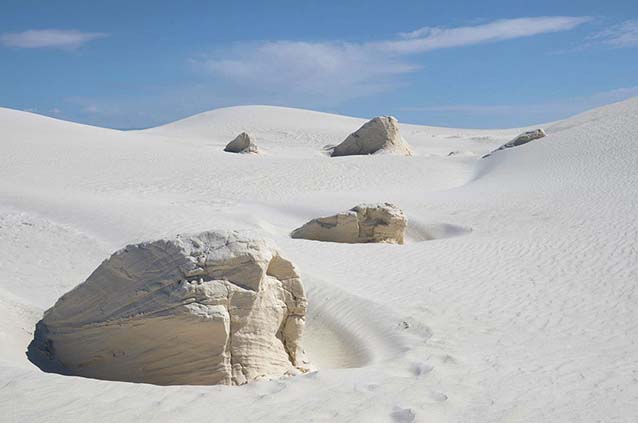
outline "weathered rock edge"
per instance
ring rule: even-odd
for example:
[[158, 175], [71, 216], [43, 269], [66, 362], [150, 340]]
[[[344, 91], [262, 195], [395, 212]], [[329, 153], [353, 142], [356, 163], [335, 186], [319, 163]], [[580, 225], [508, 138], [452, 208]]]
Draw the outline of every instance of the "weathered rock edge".
[[331, 155], [333, 157], [353, 155], [366, 155], [380, 153], [402, 155], [412, 155], [412, 151], [409, 145], [400, 135], [399, 126], [397, 119], [391, 116], [378, 116], [367, 122], [355, 132], [350, 134], [345, 140], [338, 145], [332, 148]]
[[130, 245], [115, 253], [95, 270], [86, 281], [61, 297], [38, 324], [28, 354], [32, 361], [45, 371], [103, 379], [164, 385], [187, 384], [203, 385], [216, 384], [239, 385], [259, 378], [270, 378], [307, 371], [302, 345], [307, 303], [302, 283], [292, 263], [282, 257], [269, 242], [241, 232], [210, 232]]
[[531, 141], [545, 137], [546, 135], [545, 131], [541, 128], [531, 130], [520, 134], [512, 140], [504, 144], [498, 148], [483, 156], [480, 158], [486, 158], [498, 151], [504, 150], [510, 148], [517, 147], [525, 144]]
[[245, 132], [241, 132], [236, 138], [231, 141], [225, 146], [224, 151], [228, 152], [237, 153], [258, 153], [259, 150], [253, 137]]
[[407, 225], [407, 218], [401, 209], [390, 203], [380, 203], [376, 204], [360, 204], [347, 211], [330, 216], [317, 218], [310, 221], [291, 232], [291, 237], [311, 240], [346, 243], [390, 243], [403, 244]]

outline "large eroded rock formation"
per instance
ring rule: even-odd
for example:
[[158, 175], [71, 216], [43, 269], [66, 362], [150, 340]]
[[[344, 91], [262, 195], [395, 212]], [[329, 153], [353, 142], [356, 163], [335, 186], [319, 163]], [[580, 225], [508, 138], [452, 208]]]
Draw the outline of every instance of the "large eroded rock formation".
[[58, 372], [102, 379], [170, 385], [175, 384], [242, 384], [255, 379], [295, 373], [306, 369], [301, 342], [307, 305], [302, 284], [291, 262], [283, 258], [268, 242], [237, 232], [204, 232], [196, 235], [131, 245], [115, 253], [95, 270], [86, 281], [60, 298], [39, 323], [29, 354], [40, 367], [59, 367]]
[[411, 155], [412, 153], [410, 146], [400, 135], [399, 126], [397, 119], [391, 116], [379, 116], [369, 121], [356, 131], [348, 136], [345, 140], [334, 148], [331, 153], [332, 157], [352, 155], [367, 155], [377, 153], [382, 153], [402, 155]]
[[313, 219], [291, 233], [291, 237], [322, 241], [348, 243], [370, 243], [381, 242], [403, 244], [407, 223], [407, 219], [403, 212], [395, 205], [388, 203], [381, 204], [362, 204], [354, 207], [348, 211], [331, 216]]

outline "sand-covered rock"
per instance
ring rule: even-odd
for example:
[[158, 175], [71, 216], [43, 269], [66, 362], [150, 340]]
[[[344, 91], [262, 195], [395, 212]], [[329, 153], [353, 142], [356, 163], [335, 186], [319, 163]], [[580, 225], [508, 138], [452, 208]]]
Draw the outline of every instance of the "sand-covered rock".
[[512, 140], [506, 143], [490, 153], [483, 156], [482, 158], [488, 157], [495, 152], [498, 151], [522, 145], [534, 140], [547, 136], [543, 129], [539, 128], [534, 130], [524, 132]]
[[291, 238], [298, 238], [322, 241], [348, 243], [376, 243], [381, 242], [403, 244], [407, 223], [407, 219], [403, 212], [395, 205], [388, 203], [381, 204], [362, 204], [354, 207], [348, 211], [331, 216], [313, 219], [291, 233]]
[[102, 379], [170, 385], [175, 384], [242, 384], [255, 379], [295, 373], [306, 368], [301, 344], [307, 304], [302, 283], [291, 262], [285, 259], [267, 242], [239, 232], [204, 232], [196, 235], [131, 245], [115, 253], [95, 270], [86, 281], [60, 298], [39, 323], [29, 353], [35, 363], [63, 373]]
[[258, 148], [253, 138], [247, 132], [242, 132], [233, 140], [226, 145], [224, 151], [228, 152], [239, 153], [258, 153]]
[[365, 155], [377, 153], [382, 153], [402, 155], [411, 155], [412, 153], [410, 146], [400, 135], [399, 126], [397, 119], [391, 116], [379, 116], [369, 121], [356, 131], [348, 136], [345, 140], [334, 148], [331, 153], [332, 157], [352, 155]]

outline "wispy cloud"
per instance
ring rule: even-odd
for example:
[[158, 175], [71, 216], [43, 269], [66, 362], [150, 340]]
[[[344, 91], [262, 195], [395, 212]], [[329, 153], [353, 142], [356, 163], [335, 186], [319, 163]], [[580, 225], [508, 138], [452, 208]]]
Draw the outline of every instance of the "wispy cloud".
[[429, 116], [453, 113], [458, 119], [460, 116], [481, 118], [490, 117], [496, 117], [502, 120], [524, 116], [526, 122], [519, 122], [526, 125], [535, 122], [545, 122], [566, 117], [586, 110], [638, 96], [638, 86], [620, 88], [596, 93], [586, 96], [581, 96], [543, 102], [519, 104], [456, 104], [409, 107], [402, 108], [401, 111], [422, 113]]
[[619, 24], [612, 26], [589, 37], [590, 44], [596, 44], [598, 43], [617, 48], [623, 48], [638, 47], [638, 20], [628, 20]]
[[483, 43], [507, 40], [555, 32], [570, 30], [592, 19], [587, 17], [553, 16], [555, 17], [536, 17], [498, 20], [480, 25], [451, 28], [437, 27], [424, 27], [408, 33], [401, 33], [402, 40], [381, 42], [376, 44], [380, 49], [405, 54], [425, 52], [438, 49], [468, 46]]
[[107, 37], [109, 34], [95, 32], [95, 33], [72, 30], [46, 29], [41, 30], [28, 30], [23, 32], [5, 33], [0, 35], [0, 44], [7, 47], [22, 48], [46, 48], [69, 49], [75, 49], [86, 43], [96, 39]]
[[289, 41], [276, 41], [247, 44], [243, 43], [235, 45], [219, 56], [199, 62], [200, 66], [217, 76], [241, 85], [251, 86], [260, 90], [278, 90], [283, 89], [292, 94], [303, 94], [324, 97], [329, 96], [344, 97], [348, 92], [354, 96], [382, 91], [389, 82], [388, 77], [415, 71], [418, 66], [380, 54], [364, 44], [344, 43], [335, 42], [317, 43]]
[[480, 25], [451, 28], [435, 27], [424, 27], [412, 32], [399, 34], [396, 39], [357, 43], [347, 42], [323, 42], [273, 41], [235, 44], [207, 58], [192, 60], [195, 65], [228, 82], [260, 92], [269, 91], [275, 93], [285, 92], [290, 96], [297, 97], [307, 95], [334, 100], [344, 100], [382, 91], [397, 85], [399, 76], [416, 71], [423, 67], [410, 61], [410, 56], [438, 49], [461, 47], [569, 30], [589, 21], [589, 17], [553, 16], [498, 20]]

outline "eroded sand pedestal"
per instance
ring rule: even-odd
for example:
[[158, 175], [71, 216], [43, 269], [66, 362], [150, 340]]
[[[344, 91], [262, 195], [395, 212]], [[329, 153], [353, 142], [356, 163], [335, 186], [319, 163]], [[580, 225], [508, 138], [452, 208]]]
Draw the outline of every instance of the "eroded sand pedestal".
[[242, 384], [252, 380], [297, 373], [306, 369], [301, 342], [304, 328], [307, 302], [302, 284], [292, 264], [281, 256], [268, 242], [237, 232], [204, 232], [199, 234], [131, 245], [115, 253], [100, 265], [86, 281], [60, 298], [39, 323], [28, 354], [36, 364], [63, 373], [102, 379], [170, 385], [177, 384]]
[[313, 219], [302, 226], [291, 232], [291, 237], [305, 239], [329, 242], [352, 243], [390, 243], [403, 244], [407, 225], [407, 218], [401, 209], [391, 203], [379, 203], [377, 204], [360, 204], [347, 211], [330, 216]]

